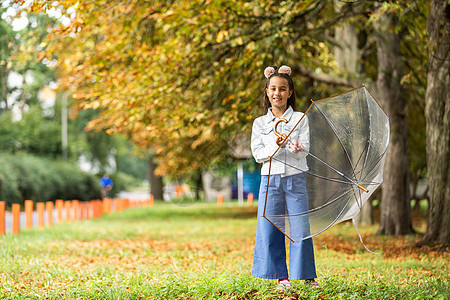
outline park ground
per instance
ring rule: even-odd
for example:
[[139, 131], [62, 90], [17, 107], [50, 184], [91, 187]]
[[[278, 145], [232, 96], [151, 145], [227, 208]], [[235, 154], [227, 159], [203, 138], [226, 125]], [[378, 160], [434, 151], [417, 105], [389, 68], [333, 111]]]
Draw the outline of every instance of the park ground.
[[[49, 228], [24, 231], [17, 235], [8, 234], [0, 237], [0, 299], [449, 299], [449, 254], [447, 249], [437, 246], [414, 247], [414, 243], [420, 239], [420, 235], [392, 237], [374, 235], [378, 226], [364, 226], [360, 228], [365, 244], [380, 255], [371, 254], [364, 249], [351, 223], [341, 223], [314, 238], [318, 279], [322, 289], [306, 289], [302, 282], [295, 282], [292, 291], [282, 294], [275, 292], [275, 281], [251, 277], [254, 236], [256, 225], [256, 207], [241, 207], [234, 203], [226, 203], [220, 207], [215, 204], [194, 203], [190, 204], [157, 203], [152, 208], [135, 208], [90, 220], [59, 224]], [[425, 220], [415, 218], [415, 229], [424, 232], [426, 225]]]

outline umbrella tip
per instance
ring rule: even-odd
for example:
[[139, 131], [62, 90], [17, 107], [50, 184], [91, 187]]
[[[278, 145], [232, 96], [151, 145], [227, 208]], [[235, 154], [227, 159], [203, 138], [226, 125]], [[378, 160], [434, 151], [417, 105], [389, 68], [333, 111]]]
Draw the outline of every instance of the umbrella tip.
[[356, 185], [362, 190], [367, 193], [369, 192], [369, 190], [360, 184]]

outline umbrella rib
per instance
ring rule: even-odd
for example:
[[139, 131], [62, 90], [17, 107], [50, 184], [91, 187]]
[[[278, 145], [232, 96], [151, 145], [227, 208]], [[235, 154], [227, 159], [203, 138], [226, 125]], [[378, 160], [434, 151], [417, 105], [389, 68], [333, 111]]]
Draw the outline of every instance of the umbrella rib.
[[[341, 180], [327, 177], [315, 174], [312, 173], [301, 169], [297, 167], [287, 163], [274, 157], [273, 159], [279, 162], [281, 162], [290, 167], [300, 171], [303, 172], [305, 172], [311, 175], [319, 178], [324, 179], [335, 182], [348, 184], [352, 183], [357, 185], [357, 183], [353, 181], [342, 173], [338, 171], [331, 166], [327, 164], [319, 159], [315, 157], [317, 159], [322, 162], [322, 163], [328, 167], [333, 170], [341, 176], [348, 180], [348, 181]], [[313, 157], [315, 156], [311, 154], [312, 158]]]
[[[315, 208], [307, 210], [309, 211], [305, 213], [291, 214], [287, 216], [279, 216], [284, 217], [301, 216], [309, 214], [318, 210], [326, 207], [334, 203], [340, 199], [340, 197], [344, 196], [349, 193], [352, 192], [353, 188], [352, 190], [348, 190], [344, 193], [333, 199], [331, 201], [327, 200], [328, 201], [324, 204]], [[332, 195], [327, 199], [331, 199], [338, 191], [337, 191]], [[277, 217], [277, 215], [273, 215], [271, 216]]]
[[325, 119], [328, 124], [339, 142], [340, 143], [343, 150], [351, 167], [352, 167], [353, 176], [355, 176], [355, 168], [352, 163], [349, 155], [346, 148], [345, 148], [334, 127], [334, 125], [321, 108], [317, 105], [315, 105], [319, 111]]
[[347, 207], [350, 200], [348, 200], [345, 205], [341, 211], [338, 216], [336, 216], [334, 220], [327, 226], [323, 229], [315, 233], [305, 237], [302, 239], [306, 239], [317, 235], [325, 231], [336, 223], [336, 222], [343, 213], [346, 207]]

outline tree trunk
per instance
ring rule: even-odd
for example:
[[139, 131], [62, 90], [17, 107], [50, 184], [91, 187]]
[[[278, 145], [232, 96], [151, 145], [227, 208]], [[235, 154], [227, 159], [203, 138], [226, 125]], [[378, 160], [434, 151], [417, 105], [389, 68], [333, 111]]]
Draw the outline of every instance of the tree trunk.
[[2, 64], [1, 66], [0, 64], [0, 101], [3, 101], [4, 103], [4, 110], [7, 111], [9, 110], [7, 99], [8, 95], [7, 79], [8, 75], [6, 64]]
[[[335, 40], [340, 42], [340, 47], [334, 47], [334, 53], [336, 62], [339, 68], [354, 74], [361, 74], [362, 70], [363, 70], [361, 62], [361, 49], [358, 48], [358, 34], [353, 24], [347, 24], [346, 25], [340, 26], [335, 29]], [[360, 225], [369, 225], [373, 224], [373, 210], [371, 198], [363, 206], [359, 214], [356, 218], [356, 222]], [[335, 0], [334, 2], [335, 10], [338, 12], [344, 4], [340, 1]]]
[[408, 144], [407, 142], [408, 132], [406, 118], [406, 100], [400, 80], [404, 73], [404, 68], [400, 51], [400, 39], [399, 35], [389, 30], [397, 25], [398, 21], [397, 17], [390, 13], [381, 13], [374, 25], [377, 47], [378, 69], [376, 87], [377, 98], [382, 106], [389, 116], [390, 120], [391, 133], [390, 144], [387, 153], [384, 172], [384, 181], [382, 187], [381, 213], [379, 234], [398, 235], [413, 233], [411, 214], [409, 184]]
[[148, 162], [150, 192], [154, 197], [155, 200], [163, 200], [163, 185], [162, 178], [161, 176], [157, 176], [154, 172], [157, 166], [155, 162], [155, 157], [154, 155], [150, 155]]
[[419, 245], [434, 242], [449, 244], [450, 240], [450, 168], [449, 164], [450, 158], [450, 126], [449, 122], [450, 110], [449, 90], [450, 82], [449, 74], [450, 66], [450, 23], [449, 6], [447, 0], [432, 0], [427, 25], [427, 29], [429, 33], [429, 63], [425, 104], [427, 148], [427, 162], [429, 181], [430, 205], [428, 226], [426, 232]]

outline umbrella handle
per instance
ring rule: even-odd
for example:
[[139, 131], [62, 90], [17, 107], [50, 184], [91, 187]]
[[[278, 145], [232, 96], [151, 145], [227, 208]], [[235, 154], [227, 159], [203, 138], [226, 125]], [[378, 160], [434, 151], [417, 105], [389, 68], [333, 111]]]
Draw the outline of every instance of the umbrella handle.
[[282, 139], [282, 140], [279, 144], [277, 141], [277, 143], [279, 146], [283, 144], [287, 138], [287, 135], [283, 133], [279, 133], [277, 130], [277, 127], [280, 122], [288, 123], [288, 121], [286, 119], [282, 118], [275, 123], [274, 128], [274, 133], [277, 137], [281, 137]]

